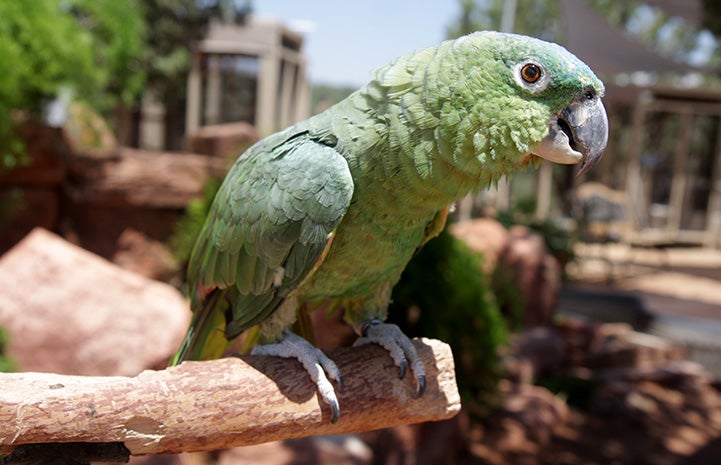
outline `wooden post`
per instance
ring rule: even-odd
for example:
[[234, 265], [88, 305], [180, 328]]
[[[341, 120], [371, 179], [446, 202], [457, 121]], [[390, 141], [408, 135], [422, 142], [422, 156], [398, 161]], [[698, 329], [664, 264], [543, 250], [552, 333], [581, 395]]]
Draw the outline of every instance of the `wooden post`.
[[186, 92], [186, 126], [185, 130], [186, 136], [186, 145], [188, 142], [188, 136], [192, 135], [198, 130], [201, 125], [202, 78], [201, 63], [201, 54], [198, 50], [193, 50], [191, 69], [188, 76]]
[[279, 124], [278, 107], [277, 103], [281, 64], [281, 56], [277, 45], [271, 50], [265, 53], [260, 56], [260, 66], [257, 78], [257, 90], [255, 115], [255, 125], [260, 135], [264, 137], [280, 129]]
[[205, 93], [205, 97], [203, 105], [204, 125], [215, 125], [221, 123], [222, 99], [222, 95], [221, 56], [217, 54], [209, 54], [207, 60], [207, 72]]
[[665, 228], [670, 237], [674, 238], [678, 238], [679, 232], [682, 228], [682, 215], [684, 208], [688, 202], [687, 189], [689, 175], [688, 170], [688, 158], [690, 150], [692, 130], [693, 128], [693, 116], [692, 109], [687, 107], [682, 107], [676, 112], [680, 115], [681, 121], [681, 125], [677, 136], [674, 154], [672, 180], [669, 198], [669, 208], [667, 220]]
[[384, 349], [375, 345], [329, 351], [328, 355], [336, 362], [344, 377], [344, 388], [338, 392], [341, 411], [337, 424], [330, 423], [330, 410], [319, 399], [315, 386], [297, 361], [270, 357], [246, 356], [201, 362], [184, 362], [180, 366], [158, 371], [146, 371], [134, 377], [96, 377], [33, 373], [0, 374], [0, 455], [8, 453], [17, 446], [29, 444], [84, 443], [122, 443], [134, 455], [205, 451], [308, 436], [358, 432], [406, 424], [451, 418], [460, 410], [460, 399], [456, 385], [452, 355], [449, 346], [439, 341], [425, 339], [413, 341], [427, 369], [427, 387], [424, 395], [417, 399], [413, 398], [416, 389], [412, 375], [399, 380], [398, 370]]
[[720, 244], [721, 234], [721, 114], [719, 114], [718, 119], [716, 148], [715, 151], [715, 161], [712, 174], [710, 193], [707, 208], [706, 231], [704, 241], [704, 246], [710, 248], [718, 248]]
[[[627, 224], [631, 227], [631, 231], [625, 231], [626, 235], [635, 235], [643, 227], [647, 226], [648, 200], [644, 194], [640, 159], [645, 141], [646, 119], [648, 108], [653, 99], [652, 95], [648, 92], [642, 92], [637, 101], [633, 111], [631, 140], [628, 148], [629, 157], [627, 161], [628, 165], [626, 176], [626, 202], [625, 215]], [[623, 239], [630, 240], [629, 236]]]

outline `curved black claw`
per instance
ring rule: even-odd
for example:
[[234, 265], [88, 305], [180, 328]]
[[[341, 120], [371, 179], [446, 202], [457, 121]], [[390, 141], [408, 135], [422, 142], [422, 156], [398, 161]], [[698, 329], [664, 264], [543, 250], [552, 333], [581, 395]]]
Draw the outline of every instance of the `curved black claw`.
[[427, 383], [425, 374], [421, 374], [416, 377], [417, 383], [417, 389], [416, 393], [414, 397], [416, 398], [420, 398], [424, 393], [426, 388], [426, 383]]
[[339, 370], [333, 379], [336, 383], [337, 389], [337, 391], [342, 391], [343, 389], [344, 383], [343, 378]]
[[332, 399], [328, 402], [331, 412], [331, 423], [336, 423], [338, 420], [340, 415], [340, 411], [339, 404], [337, 400], [338, 399]]
[[403, 358], [399, 363], [399, 378], [402, 379], [404, 378], [407, 372], [408, 368], [408, 363], [406, 358]]
[[399, 376], [402, 380], [410, 367], [416, 377], [417, 383], [417, 389], [414, 397], [418, 398], [425, 392], [426, 386], [426, 379], [425, 368], [421, 359], [415, 347], [411, 341], [396, 325], [384, 323], [378, 320], [371, 320], [364, 323], [361, 327], [361, 337], [355, 341], [354, 346], [376, 343], [384, 347], [399, 368]]

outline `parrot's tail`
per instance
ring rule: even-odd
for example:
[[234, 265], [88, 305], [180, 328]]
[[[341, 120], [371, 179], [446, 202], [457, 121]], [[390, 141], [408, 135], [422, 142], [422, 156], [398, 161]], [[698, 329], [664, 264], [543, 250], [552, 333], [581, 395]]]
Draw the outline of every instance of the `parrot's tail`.
[[226, 324], [225, 307], [229, 304], [224, 297], [224, 291], [216, 288], [204, 299], [200, 308], [194, 311], [190, 326], [180, 347], [170, 361], [168, 366], [175, 366], [185, 360], [208, 360], [220, 358], [228, 348], [230, 343], [225, 336], [225, 328]]

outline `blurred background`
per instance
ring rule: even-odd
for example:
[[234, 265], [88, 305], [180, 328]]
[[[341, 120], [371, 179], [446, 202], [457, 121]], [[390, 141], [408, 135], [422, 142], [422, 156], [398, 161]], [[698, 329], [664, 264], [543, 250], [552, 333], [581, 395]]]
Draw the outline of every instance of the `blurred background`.
[[[184, 266], [213, 195], [231, 162], [256, 140], [327, 108], [373, 78], [373, 70], [407, 52], [482, 29], [521, 33], [560, 43], [582, 59], [604, 80], [611, 133], [605, 156], [590, 173], [578, 178], [575, 167], [547, 164], [459, 201], [446, 231], [414, 258], [394, 292], [391, 318], [410, 335], [440, 338], [452, 345], [464, 409], [454, 420], [346, 436], [294, 440], [210, 454], [132, 459], [183, 463], [598, 464], [721, 464], [721, 46], [721, 3], [710, 0], [482, 0], [325, 2], [317, 0], [0, 0], [0, 273], [0, 369], [95, 375], [134, 375], [147, 368], [162, 368], [181, 340], [189, 318], [184, 292]], [[334, 338], [318, 338], [323, 349], [351, 343], [354, 335], [333, 330]], [[335, 327], [340, 319], [315, 312], [316, 327]]]

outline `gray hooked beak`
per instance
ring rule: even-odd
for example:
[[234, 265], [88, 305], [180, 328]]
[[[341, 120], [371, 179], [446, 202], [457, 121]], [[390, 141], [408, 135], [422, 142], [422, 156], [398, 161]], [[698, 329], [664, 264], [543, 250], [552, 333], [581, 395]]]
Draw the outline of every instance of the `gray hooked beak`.
[[579, 176], [585, 173], [601, 159], [608, 140], [608, 121], [606, 112], [599, 96], [590, 96], [585, 94], [552, 118], [549, 124], [549, 134], [531, 151], [536, 155], [553, 162], [564, 164], [572, 164], [581, 163]]

